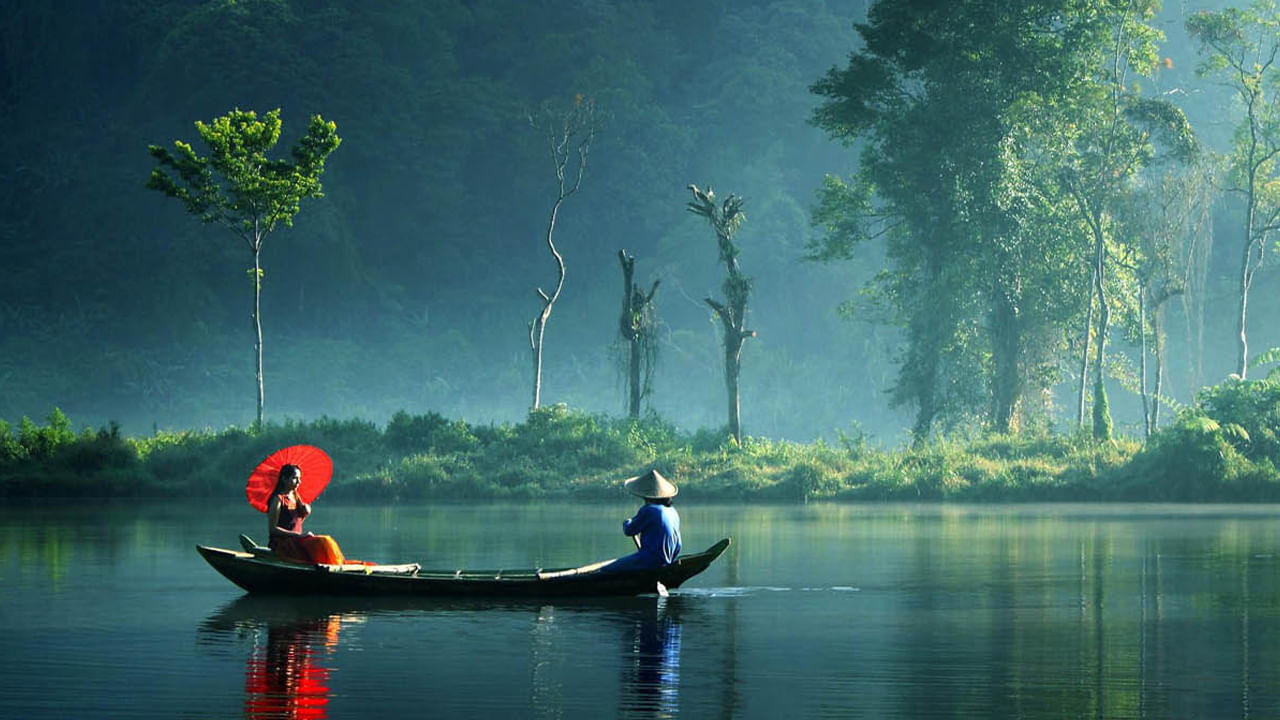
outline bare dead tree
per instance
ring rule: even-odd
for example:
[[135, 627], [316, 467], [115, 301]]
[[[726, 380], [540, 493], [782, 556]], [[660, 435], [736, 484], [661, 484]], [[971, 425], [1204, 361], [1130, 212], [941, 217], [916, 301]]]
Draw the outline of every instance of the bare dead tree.
[[634, 280], [635, 257], [620, 249], [618, 256], [623, 271], [624, 287], [622, 309], [619, 320], [619, 333], [627, 348], [627, 366], [629, 413], [630, 418], [639, 418], [642, 399], [650, 390], [657, 345], [655, 334], [657, 320], [653, 302], [660, 280], [655, 280], [648, 294], [635, 287]]
[[746, 339], [756, 337], [756, 332], [745, 328], [746, 307], [752, 286], [752, 279], [742, 274], [738, 261], [738, 249], [732, 239], [746, 217], [741, 196], [731, 194], [717, 207], [714, 194], [709, 186], [705, 192], [694, 185], [689, 185], [695, 200], [686, 204], [688, 210], [707, 219], [716, 235], [720, 260], [726, 267], [726, 277], [722, 285], [725, 298], [723, 302], [710, 298], [704, 298], [721, 322], [723, 333], [725, 379], [728, 396], [728, 422], [730, 432], [739, 444], [742, 440], [740, 413], [740, 393], [739, 382], [742, 348]]
[[[558, 275], [554, 290], [550, 294], [538, 286], [537, 293], [542, 303], [540, 311], [529, 324], [529, 338], [533, 367], [532, 410], [537, 410], [541, 403], [541, 386], [545, 329], [554, 305], [562, 290], [565, 277], [565, 262], [554, 242], [554, 232], [561, 204], [580, 189], [587, 164], [589, 153], [596, 131], [594, 102], [578, 94], [567, 109], [557, 109], [546, 103], [538, 114], [529, 113], [530, 126], [544, 135], [552, 162], [557, 182], [557, 196], [551, 208], [545, 234], [545, 243], [556, 264]], [[576, 166], [570, 169], [570, 162], [576, 157]]]

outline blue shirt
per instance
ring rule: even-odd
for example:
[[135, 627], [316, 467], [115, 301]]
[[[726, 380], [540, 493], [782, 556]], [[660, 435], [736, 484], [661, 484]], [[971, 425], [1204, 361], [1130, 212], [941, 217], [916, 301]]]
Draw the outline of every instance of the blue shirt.
[[680, 526], [680, 517], [674, 508], [659, 504], [647, 503], [641, 507], [633, 518], [623, 521], [623, 533], [628, 536], [640, 535], [640, 549], [636, 554], [644, 557], [658, 567], [668, 565], [675, 561], [681, 551]]

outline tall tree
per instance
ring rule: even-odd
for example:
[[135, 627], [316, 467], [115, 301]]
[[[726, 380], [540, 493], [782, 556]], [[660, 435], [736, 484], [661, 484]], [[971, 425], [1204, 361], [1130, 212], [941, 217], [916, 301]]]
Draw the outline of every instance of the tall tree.
[[543, 134], [552, 163], [557, 184], [557, 194], [550, 211], [544, 238], [547, 247], [556, 264], [558, 275], [554, 290], [550, 294], [539, 287], [537, 292], [543, 307], [529, 324], [529, 339], [533, 368], [532, 410], [538, 410], [541, 402], [543, 355], [545, 329], [555, 303], [559, 297], [565, 280], [565, 265], [563, 257], [553, 241], [560, 206], [581, 187], [596, 129], [594, 101], [577, 94], [567, 109], [557, 109], [549, 103], [543, 105], [538, 114], [530, 113], [529, 120], [532, 127]]
[[[1139, 391], [1142, 397], [1145, 431], [1148, 437], [1159, 425], [1162, 405], [1166, 403], [1164, 384], [1166, 371], [1164, 307], [1168, 301], [1189, 291], [1193, 285], [1192, 274], [1203, 271], [1196, 267], [1199, 249], [1208, 223], [1211, 188], [1208, 165], [1198, 159], [1190, 163], [1164, 163], [1147, 168], [1139, 177], [1136, 187], [1117, 208], [1118, 231], [1129, 238], [1137, 295], [1136, 314], [1128, 326], [1140, 349]], [[1154, 360], [1154, 381], [1148, 382], [1148, 356]]]
[[738, 260], [739, 251], [733, 239], [737, 231], [746, 218], [741, 197], [732, 193], [717, 206], [714, 191], [709, 187], [704, 191], [693, 185], [689, 185], [694, 198], [686, 207], [689, 211], [706, 219], [711, 226], [716, 237], [720, 260], [725, 266], [726, 276], [722, 286], [724, 301], [707, 298], [703, 299], [713, 310], [721, 323], [724, 354], [724, 368], [728, 407], [728, 424], [730, 433], [740, 445], [742, 441], [740, 410], [740, 387], [741, 351], [746, 339], [756, 337], [757, 332], [745, 328], [746, 309], [752, 286], [751, 278], [742, 273]]
[[1237, 276], [1239, 296], [1236, 317], [1237, 355], [1236, 374], [1243, 379], [1249, 366], [1247, 328], [1249, 296], [1255, 274], [1262, 265], [1270, 238], [1280, 227], [1280, 140], [1280, 69], [1276, 62], [1280, 52], [1280, 11], [1275, 0], [1259, 0], [1246, 9], [1230, 8], [1216, 12], [1200, 12], [1186, 21], [1186, 29], [1200, 44], [1202, 61], [1198, 68], [1200, 75], [1216, 77], [1233, 90], [1239, 103], [1235, 112], [1240, 113], [1229, 158], [1226, 190], [1239, 198], [1243, 205], [1239, 270]]
[[[865, 44], [843, 68], [833, 68], [811, 88], [825, 100], [813, 114], [814, 123], [845, 144], [863, 144], [858, 181], [867, 188], [845, 194], [866, 206], [843, 214], [851, 219], [861, 214], [889, 223], [889, 232], [874, 224], [861, 232], [850, 222], [834, 222], [835, 242], [857, 242], [883, 234], [891, 267], [877, 282], [907, 335], [892, 396], [896, 404], [915, 405], [914, 440], [924, 441], [939, 420], [957, 421], [985, 406], [991, 427], [1007, 429], [1033, 364], [1027, 355], [1045, 333], [1030, 324], [1048, 314], [1027, 312], [1036, 299], [1050, 297], [1039, 288], [1052, 277], [1022, 262], [1052, 262], [1042, 243], [1050, 236], [1029, 230], [1034, 202], [1010, 202], [1013, 183], [1008, 108], [1028, 95], [1055, 97], [1078, 76], [1080, 31], [1061, 27], [1079, 21], [1071, 16], [1072, 0], [1042, 0], [1018, 3], [970, 0], [941, 4], [915, 0], [877, 2], [857, 29]], [[820, 215], [839, 217], [840, 193], [824, 193]]]
[[[1193, 152], [1194, 141], [1188, 124], [1181, 111], [1164, 101], [1143, 99], [1129, 84], [1130, 74], [1147, 74], [1157, 66], [1156, 45], [1163, 35], [1147, 22], [1157, 6], [1150, 0], [1114, 0], [1101, 4], [1094, 15], [1095, 39], [1085, 54], [1088, 68], [1081, 81], [1060, 98], [1056, 111], [1041, 107], [1042, 121], [1057, 124], [1045, 133], [1061, 143], [1056, 188], [1069, 202], [1088, 237], [1091, 287], [1082, 338], [1077, 422], [1083, 421], [1087, 380], [1092, 375], [1092, 434], [1097, 440], [1111, 439], [1112, 421], [1104, 381], [1112, 308], [1123, 299], [1111, 291], [1125, 267], [1114, 262], [1113, 254], [1124, 240], [1114, 234], [1116, 208], [1128, 194], [1138, 172], [1155, 158], [1160, 147], [1179, 157]], [[1093, 347], [1092, 369], [1088, 358], [1091, 340]], [[1097, 323], [1093, 325], [1093, 309], [1097, 309]], [[1119, 251], [1132, 254], [1131, 248]]]
[[188, 212], [205, 222], [223, 225], [244, 242], [254, 258], [250, 276], [254, 288], [252, 312], [257, 393], [256, 426], [262, 427], [265, 401], [262, 346], [261, 297], [263, 272], [260, 258], [265, 238], [280, 225], [291, 226], [302, 199], [322, 197], [321, 177], [325, 160], [341, 143], [334, 124], [317, 115], [311, 118], [306, 135], [291, 149], [291, 160], [269, 158], [268, 154], [278, 142], [282, 126], [278, 107], [259, 119], [254, 111], [234, 110], [207, 123], [196, 121], [195, 128], [210, 154], [200, 157], [189, 143], [175, 141], [172, 150], [151, 144], [148, 150], [157, 163], [145, 186], [181, 201]]
[[619, 335], [626, 347], [627, 359], [628, 409], [630, 418], [639, 418], [642, 399], [650, 390], [657, 349], [657, 318], [654, 300], [660, 281], [656, 279], [648, 293], [636, 287], [634, 280], [635, 257], [620, 249], [618, 256], [623, 273], [623, 300], [619, 323]]

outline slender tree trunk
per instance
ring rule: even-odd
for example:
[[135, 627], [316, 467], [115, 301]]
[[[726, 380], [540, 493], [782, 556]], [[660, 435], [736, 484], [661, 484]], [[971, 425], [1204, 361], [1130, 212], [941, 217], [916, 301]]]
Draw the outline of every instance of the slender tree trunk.
[[559, 208], [567, 195], [562, 190], [551, 210], [546, 232], [545, 242], [557, 265], [558, 279], [554, 292], [549, 295], [539, 288], [537, 292], [543, 303], [542, 309], [530, 325], [530, 341], [533, 369], [532, 410], [538, 410], [540, 405], [545, 328], [554, 305], [562, 289], [565, 277], [565, 264], [553, 241], [553, 236]]
[[641, 411], [642, 391], [641, 364], [643, 356], [641, 339], [637, 337], [631, 340], [629, 344], [629, 416], [634, 419], [638, 419]]
[[1093, 435], [1096, 440], [1111, 440], [1111, 428], [1109, 408], [1106, 401], [1104, 383], [1105, 350], [1109, 321], [1109, 309], [1105, 289], [1105, 243], [1101, 226], [1101, 218], [1094, 217], [1092, 224], [1095, 240], [1095, 267], [1094, 271], [1095, 285], [1094, 291], [1098, 301], [1099, 311], [1098, 336], [1095, 353], [1094, 368], [1094, 412]]
[[256, 428], [262, 429], [264, 421], [265, 391], [263, 365], [263, 339], [261, 319], [261, 298], [262, 276], [260, 261], [261, 239], [255, 239], [253, 276], [254, 292], [254, 301], [253, 316], [255, 335], [255, 360], [257, 393], [256, 416]]
[[540, 406], [541, 382], [544, 331], [550, 305], [544, 305], [543, 309], [530, 324], [530, 342], [533, 379], [531, 403], [531, 410], [538, 410]]
[[1150, 438], [1153, 429], [1151, 419], [1151, 402], [1148, 394], [1147, 377], [1147, 360], [1148, 356], [1146, 326], [1146, 313], [1145, 302], [1146, 294], [1144, 282], [1139, 281], [1138, 294], [1138, 312], [1140, 347], [1140, 392], [1143, 410], [1145, 438]]
[[1252, 276], [1252, 257], [1255, 244], [1255, 223], [1257, 219], [1258, 189], [1258, 144], [1255, 102], [1256, 96], [1249, 101], [1251, 141], [1248, 157], [1248, 181], [1246, 191], [1246, 204], [1245, 235], [1241, 257], [1240, 278], [1240, 293], [1237, 319], [1237, 334], [1238, 354], [1237, 373], [1241, 381], [1247, 377], [1248, 348], [1247, 337], [1247, 318], [1248, 298]]
[[1241, 380], [1246, 378], [1248, 357], [1247, 326], [1247, 319], [1248, 299], [1251, 276], [1250, 266], [1253, 246], [1251, 234], [1252, 230], [1252, 207], [1249, 214], [1249, 236], [1246, 240], [1241, 260], [1240, 281], [1240, 289], [1237, 319], [1237, 344], [1238, 352], [1237, 373]]
[[[1079, 373], [1080, 378], [1078, 394], [1077, 427], [1083, 429], [1086, 413], [1086, 403], [1088, 383], [1088, 360], [1091, 348], [1091, 343], [1096, 281], [1096, 277], [1091, 277], [1088, 302], [1086, 310], [1082, 340], [1082, 350], [1080, 358]], [[1093, 272], [1096, 273], [1096, 265]]]
[[[575, 194], [580, 187], [585, 171], [590, 148], [595, 135], [594, 102], [578, 94], [568, 110], [562, 113], [545, 106], [541, 114], [529, 113], [530, 125], [543, 133], [547, 142], [558, 185], [558, 194], [549, 214], [545, 237], [545, 242], [557, 265], [558, 277], [554, 291], [549, 295], [539, 287], [537, 291], [543, 305], [537, 316], [529, 325], [529, 337], [532, 359], [533, 381], [531, 411], [540, 409], [545, 329], [554, 305], [563, 287], [565, 276], [565, 263], [553, 241], [553, 237], [559, 209], [565, 199]], [[576, 138], [577, 167], [571, 182], [567, 180], [566, 168], [573, 153]]]
[[725, 264], [726, 277], [722, 286], [726, 301], [722, 304], [709, 297], [704, 299], [720, 319], [724, 330], [725, 379], [728, 396], [728, 424], [735, 441], [741, 444], [742, 438], [740, 416], [739, 383], [741, 349], [747, 338], [756, 336], [756, 332], [745, 329], [745, 314], [751, 288], [751, 280], [741, 274], [733, 239], [737, 226], [745, 216], [741, 214], [741, 198], [732, 194], [725, 200], [722, 208], [717, 208], [710, 188], [705, 192], [690, 184], [695, 200], [687, 205], [689, 210], [707, 218], [716, 234], [720, 260]]
[[740, 373], [742, 340], [740, 335], [736, 342], [730, 340], [731, 328], [726, 327], [725, 353], [725, 378], [726, 382], [729, 431], [740, 446], [742, 442], [742, 435], [740, 413]]
[[1162, 334], [1161, 306], [1157, 305], [1152, 311], [1154, 335], [1153, 339], [1156, 365], [1156, 375], [1153, 396], [1153, 405], [1151, 413], [1151, 424], [1152, 431], [1157, 430], [1159, 426], [1165, 362], [1164, 355], [1164, 344]]
[[722, 305], [710, 298], [706, 298], [705, 302], [714, 309], [722, 324], [725, 374], [725, 381], [727, 393], [727, 417], [729, 430], [735, 441], [741, 444], [742, 438], [740, 415], [740, 377], [741, 351], [746, 339], [756, 335], [755, 331], [744, 330], [742, 317], [745, 313], [745, 300], [728, 305]]
[[624, 277], [623, 290], [623, 302], [619, 325], [620, 333], [628, 345], [628, 408], [629, 416], [634, 419], [639, 417], [641, 398], [640, 374], [642, 358], [642, 347], [636, 323], [636, 294], [634, 284], [634, 256], [628, 256], [624, 250], [620, 250], [618, 254]]

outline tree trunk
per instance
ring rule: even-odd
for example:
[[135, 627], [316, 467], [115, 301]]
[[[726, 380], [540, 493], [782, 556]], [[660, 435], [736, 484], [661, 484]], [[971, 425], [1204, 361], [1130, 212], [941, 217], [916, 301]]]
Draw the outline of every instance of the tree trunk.
[[261, 243], [261, 238], [256, 238], [254, 250], [254, 266], [252, 279], [254, 286], [254, 301], [253, 316], [255, 335], [255, 360], [257, 393], [256, 416], [256, 428], [262, 430], [264, 421], [265, 390], [263, 366], [263, 337], [260, 313], [261, 309], [260, 300], [261, 296], [262, 276], [260, 261]]
[[[740, 275], [732, 275], [726, 283], [727, 295], [736, 299], [729, 305], [722, 305], [709, 297], [703, 300], [714, 310], [721, 321], [724, 335], [723, 339], [725, 380], [727, 395], [728, 422], [729, 430], [737, 443], [742, 444], [742, 435], [740, 417], [740, 373], [741, 351], [746, 339], [757, 336], [755, 332], [744, 329], [744, 321], [746, 298], [745, 293], [746, 285]], [[733, 280], [738, 280], [742, 284], [734, 284]]]
[[545, 326], [551, 306], [548, 302], [539, 314], [530, 324], [530, 340], [533, 380], [531, 404], [531, 410], [537, 410], [540, 406], [541, 378], [543, 355], [543, 345]]
[[733, 331], [730, 327], [726, 326], [725, 351], [725, 374], [729, 431], [740, 446], [742, 442], [742, 434], [740, 416], [740, 390], [739, 385], [741, 350], [743, 343], [740, 333], [735, 341], [731, 339]]
[[634, 419], [639, 418], [641, 398], [640, 373], [642, 358], [642, 348], [638, 331], [636, 327], [636, 294], [634, 286], [634, 257], [626, 254], [625, 250], [620, 250], [618, 255], [623, 271], [624, 280], [622, 309], [619, 321], [619, 332], [628, 345], [628, 366], [627, 370], [628, 392], [628, 416]]
[[[1082, 429], [1084, 425], [1086, 412], [1086, 403], [1088, 383], [1088, 358], [1090, 354], [1095, 293], [1096, 277], [1091, 277], [1082, 341], [1082, 350], [1080, 358], [1080, 363], [1078, 397], [1077, 426]], [[1094, 270], [1096, 274], [1096, 265]]]
[[[1252, 256], [1255, 243], [1255, 223], [1257, 219], [1258, 190], [1257, 129], [1254, 104], [1251, 100], [1249, 110], [1251, 122], [1251, 143], [1248, 158], [1248, 181], [1246, 199], [1245, 238], [1242, 252], [1240, 274], [1240, 293], [1237, 318], [1237, 335], [1238, 353], [1237, 374], [1242, 381], [1247, 377], [1248, 348], [1247, 337], [1247, 315], [1248, 297], [1252, 276]], [[1266, 238], [1262, 236], [1261, 241], [1265, 243]]]
[[1143, 410], [1144, 422], [1144, 438], [1150, 438], [1153, 430], [1151, 419], [1151, 403], [1147, 389], [1147, 360], [1148, 356], [1146, 326], [1145, 285], [1140, 279], [1138, 290], [1138, 313], [1140, 348], [1140, 392]]
[[1093, 435], [1096, 440], [1112, 440], [1110, 412], [1105, 395], [1104, 383], [1105, 349], [1109, 320], [1109, 310], [1105, 289], [1105, 243], [1101, 226], [1101, 218], [1095, 217], [1091, 223], [1095, 237], [1095, 265], [1094, 270], [1095, 286], [1094, 291], [1098, 301], [1099, 313], [1098, 336], [1096, 346], [1094, 365], [1094, 410]]
[[745, 301], [728, 306], [722, 305], [707, 297], [704, 301], [713, 308], [721, 321], [724, 335], [723, 340], [725, 381], [727, 393], [727, 420], [730, 433], [740, 445], [742, 441], [742, 436], [740, 416], [740, 375], [741, 351], [746, 339], [755, 336], [756, 332], [744, 330], [742, 317], [745, 313]]
[[1011, 429], [1017, 403], [1022, 391], [1019, 367], [1019, 352], [1020, 344], [1017, 311], [1002, 290], [997, 288], [994, 293], [991, 324], [992, 324], [994, 375], [993, 379], [991, 427], [996, 433], [1008, 433]]
[[[915, 400], [917, 407], [916, 419], [912, 429], [912, 447], [922, 447], [931, 434], [938, 410], [937, 385], [943, 341], [944, 327], [951, 321], [943, 319], [945, 301], [939, 303], [940, 297], [931, 301], [922, 302], [913, 319], [911, 331], [916, 336], [908, 341], [909, 353], [901, 375], [909, 385], [909, 397]], [[926, 250], [925, 271], [927, 280], [924, 285], [925, 291], [933, 290], [941, 294], [942, 260], [935, 241]]]
[[1157, 305], [1152, 311], [1153, 327], [1153, 340], [1156, 366], [1155, 370], [1156, 374], [1153, 395], [1153, 403], [1150, 426], [1153, 432], [1159, 428], [1161, 401], [1163, 391], [1164, 363], [1164, 351], [1162, 333], [1161, 306]]
[[533, 369], [532, 410], [539, 410], [540, 404], [545, 328], [554, 305], [562, 289], [565, 277], [565, 266], [563, 258], [554, 244], [553, 237], [558, 211], [566, 196], [563, 189], [554, 204], [550, 213], [545, 240], [551, 254], [556, 262], [558, 271], [558, 280], [554, 292], [549, 295], [539, 288], [537, 292], [543, 303], [543, 307], [530, 326], [530, 341]]
[[911, 384], [907, 397], [915, 401], [917, 409], [916, 418], [911, 431], [913, 448], [923, 447], [930, 436], [937, 416], [937, 387], [939, 360], [938, 322], [935, 316], [916, 318], [915, 338], [909, 344], [909, 353], [901, 375]]
[[[1249, 289], [1251, 277], [1250, 265], [1252, 253], [1252, 237], [1247, 237], [1242, 257], [1240, 281], [1240, 292], [1237, 319], [1237, 342], [1238, 352], [1237, 373], [1240, 379], [1246, 379], [1248, 355], [1247, 330], [1247, 313]], [[1249, 232], [1252, 233], [1252, 212], [1250, 212], [1250, 223]]]
[[639, 337], [634, 337], [629, 344], [629, 374], [628, 378], [629, 388], [629, 417], [636, 419], [640, 417], [642, 394], [641, 375], [642, 355], [642, 343]]

